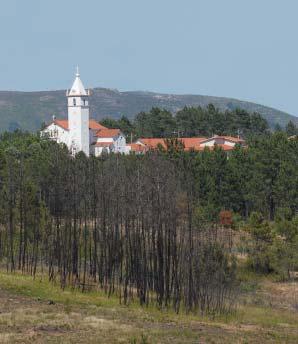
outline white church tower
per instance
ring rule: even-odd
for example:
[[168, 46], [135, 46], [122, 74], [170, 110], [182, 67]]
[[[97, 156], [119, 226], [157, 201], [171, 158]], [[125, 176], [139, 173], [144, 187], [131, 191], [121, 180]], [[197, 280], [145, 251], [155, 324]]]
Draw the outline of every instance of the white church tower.
[[70, 138], [69, 146], [73, 155], [81, 151], [84, 152], [89, 157], [89, 104], [88, 99], [90, 94], [89, 90], [86, 91], [80, 78], [79, 70], [77, 66], [76, 77], [71, 89], [67, 91], [66, 95], [68, 99], [68, 122]]

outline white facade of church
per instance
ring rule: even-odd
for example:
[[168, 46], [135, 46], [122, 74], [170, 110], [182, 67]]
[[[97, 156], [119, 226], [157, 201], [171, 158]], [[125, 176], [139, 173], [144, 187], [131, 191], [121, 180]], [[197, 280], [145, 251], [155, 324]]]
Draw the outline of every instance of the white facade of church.
[[42, 130], [41, 135], [56, 141], [58, 143], [64, 143], [73, 155], [77, 154], [79, 152], [84, 152], [86, 156], [92, 154], [98, 156], [105, 152], [108, 153], [119, 153], [128, 154], [125, 137], [119, 129], [108, 129], [97, 122], [89, 118], [89, 101], [90, 91], [85, 89], [81, 80], [78, 68], [72, 88], [66, 92], [66, 94], [68, 105], [68, 120], [59, 120], [54, 117], [52, 122]]

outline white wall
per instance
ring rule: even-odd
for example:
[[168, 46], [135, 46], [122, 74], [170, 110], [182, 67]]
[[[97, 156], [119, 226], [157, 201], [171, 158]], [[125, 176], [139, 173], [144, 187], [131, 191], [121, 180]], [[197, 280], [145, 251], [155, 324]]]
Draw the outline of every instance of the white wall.
[[105, 137], [97, 138], [97, 143], [106, 142], [110, 142], [111, 144], [110, 149], [105, 147], [96, 147], [95, 145], [94, 152], [95, 156], [100, 156], [105, 148], [109, 154], [111, 152], [115, 153], [128, 154], [129, 154], [129, 150], [126, 145], [126, 141], [125, 136], [121, 133], [115, 137], [111, 138], [112, 137]]
[[99, 142], [109, 142], [113, 143], [114, 142], [114, 138], [111, 137], [107, 138], [99, 138], [98, 136], [97, 141], [97, 142], [101, 143]]
[[231, 141], [227, 140], [223, 138], [214, 138], [206, 142], [202, 143], [201, 142], [201, 146], [211, 147], [215, 145], [216, 144], [223, 144], [233, 147], [235, 146], [235, 143]]
[[126, 145], [125, 152], [125, 154], [130, 154], [132, 152], [131, 147], [130, 145]]
[[[77, 152], [82, 151], [89, 157], [90, 134], [89, 136], [89, 107], [81, 107], [82, 98], [78, 97], [68, 97], [68, 115], [70, 138], [70, 144], [74, 146]], [[76, 106], [73, 106], [73, 99], [77, 100], [76, 101]]]
[[[68, 125], [72, 125], [72, 135], [70, 134], [70, 130], [66, 130], [57, 125], [53, 123], [46, 128], [42, 131], [42, 135], [48, 135], [49, 138], [56, 141], [58, 143], [62, 143], [66, 144], [69, 149], [71, 150], [72, 140], [76, 140], [77, 144], [81, 144], [79, 147], [83, 147], [84, 144], [88, 144], [88, 155], [93, 154], [96, 156], [100, 156], [104, 150], [108, 153], [113, 152], [115, 153], [128, 154], [130, 153], [130, 147], [126, 146], [126, 140], [125, 136], [121, 133], [117, 136], [113, 138], [108, 137], [104, 138], [99, 138], [94, 136], [97, 130], [88, 130], [88, 136], [83, 133], [83, 129], [80, 124], [81, 118], [83, 116], [83, 123], [86, 128], [87, 122], [89, 129], [89, 120], [87, 121], [87, 115], [81, 113], [77, 109], [79, 108], [74, 108], [69, 113], [71, 120]], [[90, 145], [95, 142], [111, 142], [111, 149], [108, 147], [97, 147], [94, 145]], [[80, 142], [80, 136], [84, 136], [83, 139], [85, 138], [88, 137], [88, 142], [83, 142], [83, 140]], [[82, 148], [81, 150], [85, 152]]]
[[69, 131], [62, 128], [54, 123], [52, 123], [41, 132], [41, 135], [46, 136], [50, 139], [55, 141], [58, 143], [63, 143], [67, 145], [68, 148], [70, 145], [70, 140]]
[[124, 154], [127, 153], [126, 142], [125, 136], [121, 133], [120, 134], [114, 137], [105, 137], [97, 138], [97, 141], [95, 141], [99, 143], [102, 142], [109, 142], [113, 143], [113, 147], [112, 147], [111, 151], [115, 153], [120, 153]]
[[121, 133], [115, 138], [114, 139], [114, 151], [118, 153], [125, 154], [127, 153], [126, 142], [126, 140], [123, 134]]
[[97, 157], [104, 153], [109, 153], [111, 152], [109, 147], [101, 147], [95, 146], [94, 151], [94, 155]]

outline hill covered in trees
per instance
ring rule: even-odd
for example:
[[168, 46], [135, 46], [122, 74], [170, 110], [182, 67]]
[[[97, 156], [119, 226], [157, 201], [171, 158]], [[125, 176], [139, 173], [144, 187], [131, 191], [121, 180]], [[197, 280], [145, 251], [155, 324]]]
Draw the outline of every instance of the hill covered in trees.
[[[271, 127], [274, 127], [277, 123], [283, 127], [291, 120], [297, 124], [298, 122], [298, 117], [292, 116], [284, 112], [264, 106], [234, 99], [195, 95], [178, 95], [162, 94], [147, 92], [120, 92], [115, 90], [100, 88], [94, 88], [91, 100], [91, 115], [93, 119], [100, 120], [107, 117], [114, 119], [118, 119], [125, 116], [131, 120], [140, 112], [148, 112], [153, 107], [163, 108], [173, 113], [177, 112], [186, 106], [191, 107], [206, 107], [211, 103], [221, 111], [234, 111], [237, 107], [252, 113], [257, 112], [265, 118]], [[0, 131], [19, 129], [32, 131], [40, 129], [41, 124], [50, 121], [53, 115], [65, 119], [67, 115], [65, 91], [59, 91], [27, 92], [3, 91], [0, 92]]]

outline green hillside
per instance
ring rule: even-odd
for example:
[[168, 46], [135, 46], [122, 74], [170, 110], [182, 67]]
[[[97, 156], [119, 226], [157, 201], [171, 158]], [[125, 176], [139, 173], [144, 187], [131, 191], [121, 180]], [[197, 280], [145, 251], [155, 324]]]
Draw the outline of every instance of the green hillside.
[[[174, 113], [186, 105], [191, 106], [205, 106], [211, 103], [222, 110], [240, 108], [244, 109], [250, 112], [258, 112], [273, 126], [277, 123], [284, 127], [291, 120], [298, 125], [298, 117], [293, 116], [278, 110], [249, 102], [226, 98], [196, 95], [180, 95], [160, 94], [148, 92], [120, 92], [115, 90], [100, 88], [95, 88], [91, 100], [91, 116], [98, 120], [107, 117], [118, 118], [123, 115], [132, 118], [140, 111], [148, 111], [154, 106], [168, 109]], [[65, 118], [67, 113], [65, 94], [64, 90], [57, 91], [26, 92], [6, 91], [0, 91], [0, 131], [11, 130], [18, 128], [31, 131], [39, 129], [43, 122], [49, 122], [53, 114], [58, 117]]]

